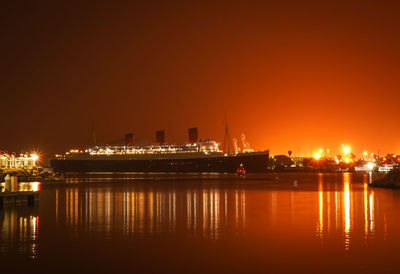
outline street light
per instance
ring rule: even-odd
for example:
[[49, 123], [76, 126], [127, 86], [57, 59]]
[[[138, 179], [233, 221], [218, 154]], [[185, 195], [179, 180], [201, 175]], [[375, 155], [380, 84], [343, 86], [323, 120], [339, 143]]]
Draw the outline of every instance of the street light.
[[31, 157], [33, 162], [33, 166], [37, 165], [36, 164], [36, 162], [39, 158], [40, 157], [36, 154], [31, 154]]
[[318, 153], [315, 153], [313, 157], [314, 157], [315, 160], [319, 160], [321, 157], [322, 156]]
[[342, 148], [344, 154], [350, 154], [351, 150], [352, 149], [348, 146], [343, 146], [343, 150]]

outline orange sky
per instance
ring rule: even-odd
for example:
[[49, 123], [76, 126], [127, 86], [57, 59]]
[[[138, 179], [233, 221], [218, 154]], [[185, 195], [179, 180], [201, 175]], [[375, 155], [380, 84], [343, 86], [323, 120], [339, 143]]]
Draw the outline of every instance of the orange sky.
[[290, 149], [308, 154], [320, 147], [338, 148], [342, 143], [351, 145], [357, 154], [365, 150], [382, 154], [390, 152], [400, 153], [399, 102], [400, 18], [400, 1], [266, 1], [186, 2], [151, 3], [99, 2], [95, 5], [79, 3], [26, 2], [8, 4], [2, 11], [0, 54], [3, 61], [0, 69], [3, 117], [2, 122], [1, 149], [18, 152], [38, 148], [47, 155], [61, 153], [68, 148], [90, 144], [91, 121], [95, 120], [99, 142], [108, 142], [120, 138], [127, 132], [133, 132], [138, 139], [155, 140], [155, 130], [165, 129], [168, 142], [179, 143], [186, 141], [188, 127], [198, 127], [201, 137], [214, 138], [222, 142], [224, 129], [224, 113], [227, 112], [232, 136], [237, 138], [243, 132], [255, 149], [270, 149], [272, 154], [285, 153]]

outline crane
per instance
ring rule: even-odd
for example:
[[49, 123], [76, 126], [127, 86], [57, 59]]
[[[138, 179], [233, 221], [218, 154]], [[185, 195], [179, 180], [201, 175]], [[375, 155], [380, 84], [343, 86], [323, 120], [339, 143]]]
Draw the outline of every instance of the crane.
[[243, 148], [243, 152], [254, 152], [254, 150], [249, 146], [251, 145], [247, 142], [244, 132], [243, 134], [242, 132], [241, 137]]
[[240, 148], [238, 146], [237, 139], [235, 138], [233, 138], [233, 144], [235, 153], [236, 155], [239, 151], [240, 153]]

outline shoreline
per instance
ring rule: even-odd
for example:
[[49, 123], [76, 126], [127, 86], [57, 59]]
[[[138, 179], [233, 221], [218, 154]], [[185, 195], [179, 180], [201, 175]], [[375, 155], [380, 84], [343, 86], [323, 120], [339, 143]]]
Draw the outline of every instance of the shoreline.
[[21, 168], [4, 168], [0, 169], [0, 178], [1, 182], [5, 182], [5, 178], [8, 174], [11, 178], [13, 176], [17, 177], [18, 182], [61, 182], [65, 181], [64, 177], [50, 170], [39, 167], [35, 167], [27, 169]]

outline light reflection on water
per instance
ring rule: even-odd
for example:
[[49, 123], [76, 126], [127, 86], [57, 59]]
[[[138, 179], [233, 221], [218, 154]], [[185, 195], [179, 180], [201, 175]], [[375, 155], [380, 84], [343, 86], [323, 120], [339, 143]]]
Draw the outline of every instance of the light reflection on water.
[[221, 229], [230, 229], [234, 227], [245, 227], [246, 191], [234, 189], [224, 190], [214, 188], [200, 189], [187, 189], [183, 192], [172, 189], [167, 190], [142, 190], [114, 192], [112, 188], [93, 189], [89, 188], [83, 189], [76, 186], [56, 190], [56, 208], [55, 215], [58, 223], [63, 223], [74, 231], [81, 229], [98, 233], [105, 233], [106, 237], [110, 237], [112, 232], [121, 232], [126, 236], [145, 233], [150, 234], [183, 231], [190, 232], [192, 236], [213, 239], [219, 239]]
[[[58, 221], [60, 214], [65, 217], [65, 223], [67, 227], [84, 226], [90, 231], [103, 232], [109, 237], [111, 230], [118, 230], [118, 224], [126, 236], [142, 233], [148, 234], [168, 232], [185, 231], [195, 237], [218, 239], [221, 235], [221, 230], [240, 232], [245, 230], [246, 224], [246, 188], [216, 188], [194, 189], [188, 188], [177, 190], [168, 188], [159, 190], [137, 189], [115, 192], [110, 186], [98, 189], [87, 188], [81, 189], [78, 184], [70, 187], [56, 190], [56, 217]], [[303, 198], [300, 196], [311, 196], [311, 200], [307, 205], [309, 211], [314, 205], [318, 206], [316, 234], [322, 244], [332, 231], [343, 233], [343, 245], [345, 250], [349, 250], [356, 217], [358, 226], [360, 207], [363, 213], [363, 228], [365, 240], [374, 236], [375, 228], [374, 190], [368, 187], [369, 175], [365, 174], [361, 177], [362, 189], [358, 188], [355, 192], [352, 180], [353, 175], [349, 173], [343, 173], [339, 182], [335, 182], [333, 190], [332, 182], [324, 182], [325, 174], [317, 174], [317, 191], [286, 190], [268, 189], [256, 191], [267, 194], [263, 199], [270, 200], [271, 207], [262, 206], [264, 213], [271, 216], [270, 220], [272, 225], [278, 225], [284, 215], [293, 226], [297, 223], [296, 216], [298, 214], [295, 203]], [[288, 202], [290, 207], [290, 216], [282, 214], [281, 210], [285, 210]], [[286, 198], [289, 193], [290, 201]]]
[[[248, 249], [255, 249], [260, 263], [263, 252], [272, 250], [269, 256], [276, 259], [280, 250], [286, 250], [287, 256], [299, 257], [301, 261], [307, 261], [309, 254], [320, 257], [320, 249], [328, 247], [346, 254], [360, 252], [372, 245], [382, 247], [375, 250], [378, 255], [389, 240], [400, 244], [400, 239], [395, 231], [400, 227], [396, 206], [400, 201], [400, 197], [395, 190], [375, 189], [368, 187], [368, 183], [371, 179], [369, 174], [359, 175], [346, 173], [341, 174], [267, 174], [262, 176], [274, 178], [279, 175], [279, 180], [218, 181], [146, 182], [136, 183], [128, 181], [120, 181], [103, 183], [97, 178], [95, 182], [79, 183], [79, 179], [74, 179], [74, 183], [55, 185], [41, 185], [40, 204], [34, 207], [3, 208], [0, 212], [0, 255], [25, 255], [31, 258], [49, 258], [49, 250], [56, 253], [61, 252], [63, 247], [55, 244], [63, 239], [73, 240], [78, 244], [88, 238], [112, 242], [122, 239], [128, 241], [172, 238], [176, 244], [190, 240], [193, 247], [188, 247], [187, 253], [195, 252], [199, 243], [209, 241], [215, 243], [245, 241]], [[296, 246], [309, 252], [292, 254], [290, 250]], [[298, 180], [298, 189], [293, 188], [294, 179]], [[91, 242], [93, 250], [98, 248], [95, 242]], [[35, 184], [23, 187], [35, 188]], [[120, 252], [117, 247], [114, 252]]]
[[[344, 239], [344, 246], [345, 250], [350, 250], [352, 234], [354, 230], [358, 231], [359, 227], [353, 227], [356, 222], [358, 226], [362, 225], [364, 237], [366, 239], [374, 237], [375, 229], [375, 194], [374, 189], [368, 187], [369, 175], [365, 174], [363, 177], [362, 191], [353, 189], [352, 175], [349, 173], [343, 173], [343, 190], [338, 189], [334, 191], [324, 190], [323, 174], [319, 174], [318, 179], [318, 206], [319, 212], [316, 232], [322, 243], [326, 236], [332, 231], [343, 231]], [[361, 216], [358, 214], [363, 211], [363, 224], [359, 222]], [[335, 224], [334, 227], [330, 224]], [[386, 226], [386, 220], [384, 225]]]
[[[38, 208], [34, 206], [12, 206], [8, 205], [0, 209], [0, 254], [18, 254], [26, 256], [33, 259], [37, 259], [39, 255], [38, 253], [39, 247], [39, 215]], [[18, 182], [18, 191], [40, 191], [41, 186], [41, 182]], [[5, 188], [4, 187], [4, 183], [0, 184]]]
[[[350, 245], [351, 222], [351, 216], [352, 216], [351, 212], [352, 206], [351, 207], [352, 197], [352, 193], [350, 190], [350, 181], [349, 174], [347, 173], [343, 175], [344, 181], [344, 216], [345, 226], [344, 230], [345, 238], [345, 249], [348, 250]], [[330, 217], [329, 215], [328, 218]]]
[[37, 216], [35, 210], [17, 209], [13, 208], [13, 209], [2, 210], [0, 213], [0, 254], [18, 254], [27, 256], [33, 259], [37, 259], [39, 255], [38, 251], [39, 249], [39, 216]]

